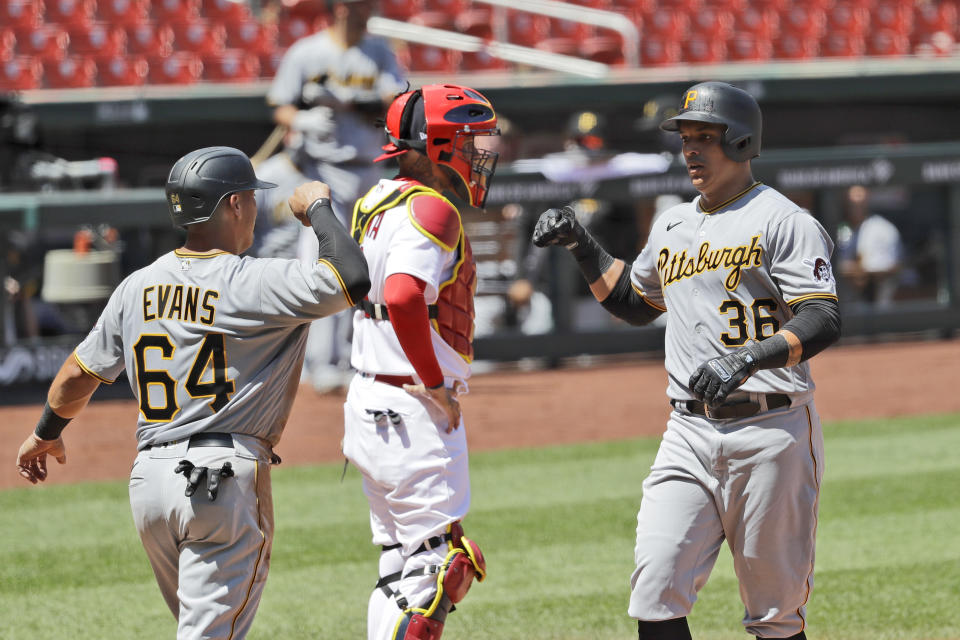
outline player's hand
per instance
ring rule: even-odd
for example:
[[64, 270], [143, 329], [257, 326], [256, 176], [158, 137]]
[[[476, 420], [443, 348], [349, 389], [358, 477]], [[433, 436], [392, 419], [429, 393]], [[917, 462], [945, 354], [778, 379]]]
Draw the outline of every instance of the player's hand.
[[450, 433], [459, 427], [461, 416], [461, 408], [457, 396], [459, 392], [459, 386], [452, 390], [443, 386], [436, 388], [427, 388], [423, 383], [413, 385], [402, 385], [405, 391], [426, 401], [436, 409], [441, 411], [446, 420], [445, 432]]
[[691, 377], [688, 384], [695, 397], [711, 406], [721, 405], [731, 392], [735, 390], [758, 370], [758, 362], [756, 356], [748, 346], [731, 354], [721, 357], [712, 359], [700, 365]]
[[537, 247], [545, 247], [551, 245], [562, 245], [569, 249], [575, 248], [582, 241], [586, 232], [577, 220], [573, 208], [566, 206], [559, 209], [551, 208], [541, 214], [534, 229], [532, 240]]
[[298, 111], [294, 116], [290, 127], [295, 131], [321, 139], [325, 139], [334, 133], [336, 126], [334, 115], [334, 110], [328, 106], [317, 106], [310, 109]]
[[59, 464], [66, 464], [66, 452], [62, 437], [54, 440], [43, 440], [34, 434], [30, 434], [21, 446], [18, 453], [17, 464], [18, 473], [24, 478], [34, 484], [44, 481], [48, 475], [46, 461], [47, 455], [53, 456]]
[[330, 189], [328, 185], [319, 181], [313, 181], [301, 185], [297, 187], [292, 196], [288, 199], [288, 203], [293, 214], [304, 226], [311, 227], [310, 221], [306, 214], [307, 210], [311, 204], [320, 198], [330, 198]]

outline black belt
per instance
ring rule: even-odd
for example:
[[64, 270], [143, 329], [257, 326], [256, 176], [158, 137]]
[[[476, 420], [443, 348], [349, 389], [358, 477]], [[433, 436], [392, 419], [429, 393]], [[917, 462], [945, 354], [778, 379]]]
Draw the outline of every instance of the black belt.
[[[681, 401], [672, 399], [671, 404], [676, 408], [684, 408], [690, 413], [707, 417], [713, 419], [727, 419], [751, 417], [763, 411], [763, 405], [758, 402], [748, 401], [725, 404], [714, 407], [709, 407], [700, 401], [694, 400]], [[790, 396], [783, 394], [765, 394], [766, 410], [772, 410], [790, 406], [791, 402]]]
[[[452, 540], [452, 535], [448, 532], [441, 535], [431, 537], [424, 541], [411, 555], [416, 555], [425, 551], [434, 549], [444, 543]], [[381, 547], [384, 552], [403, 547], [401, 543], [397, 543], [392, 545], [384, 545]]]
[[[228, 433], [204, 432], [190, 436], [188, 443], [188, 448], [199, 447], [233, 447], [234, 443], [232, 435]], [[181, 441], [173, 441], [175, 442], [161, 443], [145, 446], [143, 450], [149, 450], [154, 447], [167, 446]]]
[[[367, 299], [363, 299], [356, 304], [356, 308], [364, 312], [366, 316], [379, 320], [388, 320], [389, 317], [387, 305], [378, 303], [373, 303]], [[437, 304], [428, 305], [428, 314], [430, 319], [436, 319], [439, 313]]]

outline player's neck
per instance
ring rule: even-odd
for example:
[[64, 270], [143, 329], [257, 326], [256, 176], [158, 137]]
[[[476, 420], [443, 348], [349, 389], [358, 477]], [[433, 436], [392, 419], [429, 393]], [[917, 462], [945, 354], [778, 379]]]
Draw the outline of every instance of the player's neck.
[[182, 248], [185, 251], [193, 253], [209, 253], [226, 252], [236, 254], [240, 253], [232, 243], [225, 240], [221, 237], [213, 236], [208, 236], [205, 234], [189, 234], [186, 239]]
[[756, 182], [751, 171], [743, 173], [739, 173], [730, 180], [719, 183], [712, 188], [704, 191], [700, 191], [700, 208], [707, 211], [712, 210], [747, 190]]
[[345, 50], [359, 43], [363, 39], [364, 31], [351, 30], [346, 21], [332, 23], [329, 28], [329, 35], [332, 41], [339, 45]]

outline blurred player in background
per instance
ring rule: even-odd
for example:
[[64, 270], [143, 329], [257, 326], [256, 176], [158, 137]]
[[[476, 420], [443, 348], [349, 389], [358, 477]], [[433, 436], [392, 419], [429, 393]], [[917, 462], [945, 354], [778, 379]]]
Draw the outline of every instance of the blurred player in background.
[[[312, 234], [289, 216], [286, 200], [296, 186], [310, 180], [320, 180], [331, 186], [334, 211], [346, 228], [355, 200], [376, 182], [381, 173], [372, 160], [380, 153], [383, 132], [375, 125], [391, 99], [405, 87], [404, 75], [387, 41], [366, 33], [366, 23], [377, 4], [376, 0], [330, 0], [331, 26], [294, 43], [284, 55], [267, 96], [268, 103], [274, 106], [274, 121], [287, 130], [284, 151], [260, 163], [257, 173], [280, 187], [257, 195], [261, 221], [257, 254], [263, 257], [298, 257], [309, 262], [316, 260], [316, 245]], [[316, 320], [309, 335], [304, 375], [317, 391], [325, 392], [344, 386], [349, 379], [349, 345], [350, 323], [348, 313]]]

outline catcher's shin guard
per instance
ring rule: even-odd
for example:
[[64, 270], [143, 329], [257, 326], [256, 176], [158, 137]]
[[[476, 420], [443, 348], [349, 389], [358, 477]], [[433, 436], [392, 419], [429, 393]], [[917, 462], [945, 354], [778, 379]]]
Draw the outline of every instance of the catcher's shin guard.
[[455, 603], [460, 602], [466, 595], [475, 577], [480, 582], [486, 577], [486, 567], [485, 560], [479, 547], [476, 543], [463, 535], [462, 527], [459, 522], [453, 522], [449, 528], [450, 540], [448, 553], [442, 566], [425, 568], [424, 573], [437, 572], [437, 591], [426, 607], [407, 608], [398, 622], [392, 640], [437, 640], [441, 637], [446, 618]]

